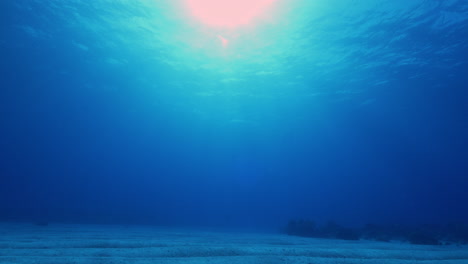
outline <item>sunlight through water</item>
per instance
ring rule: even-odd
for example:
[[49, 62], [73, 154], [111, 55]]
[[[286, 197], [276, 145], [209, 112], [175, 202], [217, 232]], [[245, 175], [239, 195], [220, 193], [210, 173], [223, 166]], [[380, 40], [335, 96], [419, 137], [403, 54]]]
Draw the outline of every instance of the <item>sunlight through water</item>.
[[227, 27], [231, 28], [250, 24], [255, 19], [263, 14], [266, 10], [275, 0], [187, 0], [186, 3], [192, 15], [205, 24], [214, 27]]

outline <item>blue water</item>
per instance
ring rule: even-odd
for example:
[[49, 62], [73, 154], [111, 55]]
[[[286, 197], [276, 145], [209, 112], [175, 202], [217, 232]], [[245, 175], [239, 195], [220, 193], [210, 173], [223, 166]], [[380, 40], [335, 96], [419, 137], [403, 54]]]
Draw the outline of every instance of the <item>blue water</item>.
[[468, 0], [414, 0], [408, 1], [278, 0], [268, 11], [269, 15], [237, 28], [210, 27], [189, 16], [181, 1], [157, 0], [3, 0], [0, 4], [0, 221], [30, 221], [274, 228], [284, 225], [291, 219], [312, 219], [321, 223], [330, 219], [344, 225], [383, 224], [441, 224], [468, 221]]

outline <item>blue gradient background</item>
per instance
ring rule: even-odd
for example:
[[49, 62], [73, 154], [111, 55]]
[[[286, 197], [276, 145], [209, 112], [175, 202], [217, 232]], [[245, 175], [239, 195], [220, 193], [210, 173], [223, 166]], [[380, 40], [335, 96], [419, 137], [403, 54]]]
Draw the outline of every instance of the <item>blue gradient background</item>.
[[[344, 225], [361, 225], [369, 222], [414, 224], [468, 222], [468, 2], [463, 0], [431, 1], [371, 1], [305, 0], [279, 1], [270, 17], [247, 27], [232, 29], [211, 28], [198, 23], [185, 12], [178, 1], [148, 0], [92, 0], [7, 0], [0, 3], [0, 221], [59, 221], [85, 223], [118, 223], [242, 227], [279, 227], [292, 218], [309, 218], [321, 221], [332, 219]], [[230, 40], [224, 48], [218, 36]]]

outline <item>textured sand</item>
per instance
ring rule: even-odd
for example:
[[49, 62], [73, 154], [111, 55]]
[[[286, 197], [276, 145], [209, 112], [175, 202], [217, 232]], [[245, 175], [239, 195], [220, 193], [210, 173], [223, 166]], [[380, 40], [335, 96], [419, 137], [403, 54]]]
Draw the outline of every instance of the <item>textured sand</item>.
[[20, 264], [25, 263], [49, 264], [120, 263], [224, 263], [262, 263], [266, 264], [283, 263], [325, 264], [332, 263], [368, 263], [395, 264], [418, 263], [431, 264], [441, 263], [468, 264], [468, 246], [418, 246], [401, 243], [389, 243], [366, 241], [351, 242], [347, 241], [314, 239], [291, 237], [279, 234], [229, 233], [145, 227], [96, 226], [80, 225], [53, 225], [42, 227], [25, 224], [0, 224], [0, 263]]

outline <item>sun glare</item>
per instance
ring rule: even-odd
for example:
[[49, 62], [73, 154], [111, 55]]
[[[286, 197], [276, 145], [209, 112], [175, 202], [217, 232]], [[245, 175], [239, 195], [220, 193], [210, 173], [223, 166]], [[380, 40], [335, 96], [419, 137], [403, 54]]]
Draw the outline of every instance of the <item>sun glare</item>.
[[202, 22], [210, 26], [219, 27], [235, 27], [250, 24], [254, 19], [262, 14], [268, 6], [272, 4], [275, 0], [186, 0], [187, 5], [193, 16], [194, 16]]

